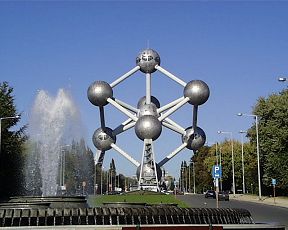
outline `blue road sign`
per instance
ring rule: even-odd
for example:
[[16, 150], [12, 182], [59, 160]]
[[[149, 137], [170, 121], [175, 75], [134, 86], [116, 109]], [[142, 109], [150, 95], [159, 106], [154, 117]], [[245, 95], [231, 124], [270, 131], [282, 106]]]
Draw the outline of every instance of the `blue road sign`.
[[276, 179], [272, 179], [272, 185], [276, 185]]
[[214, 165], [212, 169], [212, 177], [215, 179], [223, 177], [222, 176], [222, 167], [218, 165]]

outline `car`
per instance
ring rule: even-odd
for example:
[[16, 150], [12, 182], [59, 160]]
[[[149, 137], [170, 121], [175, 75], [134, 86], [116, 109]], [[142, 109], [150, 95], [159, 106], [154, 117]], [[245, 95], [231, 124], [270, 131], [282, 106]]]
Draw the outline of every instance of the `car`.
[[216, 194], [214, 190], [207, 190], [204, 195], [205, 195], [205, 198], [210, 198], [211, 197], [215, 199], [216, 198]]
[[218, 199], [221, 201], [229, 201], [229, 192], [224, 191], [220, 191], [218, 194]]

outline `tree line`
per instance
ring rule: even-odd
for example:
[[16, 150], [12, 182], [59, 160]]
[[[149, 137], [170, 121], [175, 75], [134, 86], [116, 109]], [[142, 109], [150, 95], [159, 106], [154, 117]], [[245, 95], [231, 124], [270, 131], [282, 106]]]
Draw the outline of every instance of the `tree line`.
[[[260, 97], [253, 108], [252, 113], [258, 117], [259, 145], [261, 188], [263, 195], [272, 195], [272, 179], [276, 179], [276, 190], [278, 195], [288, 195], [288, 89], [282, 91], [271, 95], [266, 98]], [[180, 169], [180, 176], [179, 183], [182, 189], [189, 187], [188, 180], [189, 169], [193, 171], [192, 163], [194, 164], [196, 177], [195, 181], [196, 187], [196, 191], [199, 193], [209, 189], [213, 188], [212, 167], [221, 161], [222, 169], [222, 179], [220, 183], [223, 190], [232, 190], [232, 144], [233, 144], [235, 175], [235, 190], [242, 193], [243, 189], [242, 145], [240, 141], [227, 139], [222, 142], [213, 144], [212, 146], [204, 146], [197, 151], [195, 153], [189, 162], [182, 162]], [[248, 142], [243, 143], [244, 167], [244, 183], [246, 192], [258, 194], [258, 171], [256, 137], [256, 122], [247, 131], [246, 138], [248, 138]], [[190, 175], [192, 175], [192, 171], [190, 171]]]

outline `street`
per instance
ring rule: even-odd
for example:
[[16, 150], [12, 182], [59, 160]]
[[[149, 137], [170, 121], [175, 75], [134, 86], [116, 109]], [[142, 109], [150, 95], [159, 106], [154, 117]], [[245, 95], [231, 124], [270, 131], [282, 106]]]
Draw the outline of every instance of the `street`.
[[[234, 200], [230, 199], [230, 201], [219, 201], [219, 208], [241, 208], [246, 209], [250, 212], [255, 223], [276, 223], [288, 227], [288, 210], [287, 208], [272, 206], [244, 201]], [[216, 199], [210, 198], [205, 198], [203, 194], [190, 194], [188, 195], [178, 195], [177, 198], [183, 201], [191, 207], [194, 208], [216, 208]]]

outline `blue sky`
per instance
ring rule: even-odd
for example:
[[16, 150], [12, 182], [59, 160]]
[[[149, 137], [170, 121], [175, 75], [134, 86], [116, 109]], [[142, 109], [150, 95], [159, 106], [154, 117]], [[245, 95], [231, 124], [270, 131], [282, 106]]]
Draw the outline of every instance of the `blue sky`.
[[[276, 78], [281, 75], [287, 75], [288, 33], [288, 2], [282, 1], [244, 1], [136, 1], [83, 1], [0, 1], [0, 81], [7, 81], [14, 89], [18, 111], [28, 114], [34, 101], [37, 90], [43, 89], [55, 96], [59, 88], [64, 88], [69, 90], [79, 108], [84, 126], [86, 143], [95, 151], [91, 138], [95, 129], [99, 127], [99, 110], [87, 100], [87, 87], [96, 80], [103, 80], [110, 83], [134, 67], [136, 57], [140, 51], [148, 47], [155, 49], [160, 54], [162, 66], [186, 82], [195, 79], [201, 79], [209, 85], [211, 93], [208, 101], [199, 108], [198, 125], [206, 132], [208, 144], [224, 140], [225, 136], [216, 134], [218, 130], [231, 131], [235, 139], [240, 139], [239, 130], [245, 130], [252, 125], [253, 121], [250, 117], [236, 117], [237, 112], [251, 113], [253, 106], [261, 95], [265, 97], [286, 87], [285, 83], [279, 83]], [[114, 97], [136, 106], [138, 99], [145, 94], [145, 76], [138, 72], [133, 76], [114, 88]], [[156, 96], [163, 105], [183, 95], [183, 88], [157, 71], [152, 77], [152, 94]], [[163, 135], [154, 143], [158, 162], [181, 144], [181, 137], [164, 128]], [[142, 150], [142, 144], [132, 129], [118, 137], [116, 144], [140, 161]], [[113, 156], [119, 172], [129, 175], [135, 174], [136, 167], [114, 151], [107, 151], [103, 167], [108, 166]], [[185, 128], [192, 124], [192, 106], [186, 105], [171, 117]], [[165, 165], [169, 173], [177, 177], [181, 161], [191, 158], [191, 151], [185, 150]], [[110, 105], [105, 108], [107, 126], [113, 128], [127, 118]], [[23, 115], [21, 123], [26, 125], [29, 116]]]

